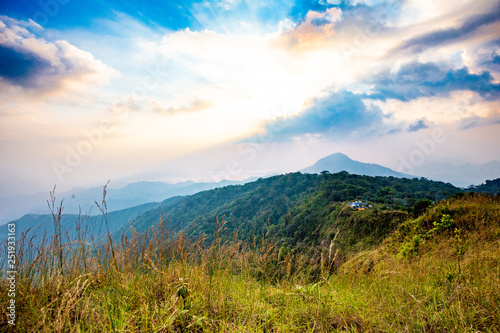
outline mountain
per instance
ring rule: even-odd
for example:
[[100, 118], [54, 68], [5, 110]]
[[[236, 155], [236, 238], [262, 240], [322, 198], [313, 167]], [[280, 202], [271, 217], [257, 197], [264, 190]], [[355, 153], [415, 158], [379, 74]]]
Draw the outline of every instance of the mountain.
[[375, 164], [365, 163], [353, 160], [346, 155], [341, 153], [336, 153], [321, 159], [311, 166], [301, 170], [299, 172], [308, 173], [319, 173], [323, 171], [327, 171], [331, 173], [334, 173], [342, 171], [346, 171], [353, 174], [373, 176], [390, 176], [402, 178], [414, 178], [414, 176], [409, 175], [394, 171], [392, 169]]
[[464, 164], [457, 164], [459, 165], [444, 162], [425, 164], [415, 169], [414, 173], [417, 175], [421, 175], [430, 179], [443, 181], [452, 183], [456, 186], [465, 187], [472, 185], [482, 184], [487, 179], [495, 179], [500, 177], [500, 161], [492, 161], [484, 164], [472, 164], [468, 163]]
[[[175, 232], [182, 232], [190, 238], [205, 237], [210, 241], [217, 229], [217, 219], [225, 221], [225, 235], [231, 237], [235, 231], [241, 240], [254, 241], [265, 235], [290, 244], [304, 244], [319, 240], [317, 230], [328, 231], [331, 226], [340, 223], [337, 217], [342, 217], [343, 233], [351, 234], [349, 225], [355, 225], [358, 231], [369, 234], [370, 230], [381, 235], [389, 231], [394, 222], [406, 218], [406, 214], [401, 214], [399, 210], [410, 210], [419, 200], [426, 199], [434, 200], [444, 198], [461, 191], [453, 185], [424, 179], [413, 179], [390, 177], [374, 177], [350, 174], [345, 171], [333, 174], [310, 174], [294, 173], [264, 178], [242, 185], [230, 185], [196, 193], [192, 195], [171, 197], [160, 203], [152, 203], [112, 212], [107, 215], [107, 222], [114, 239], [119, 240], [125, 234], [129, 234], [131, 226], [141, 235], [157, 224], [165, 216], [166, 226]], [[368, 220], [358, 221], [344, 220], [349, 216], [341, 212], [347, 201], [362, 200], [378, 207], [373, 213], [381, 214], [381, 225], [373, 226]], [[106, 230], [101, 216], [79, 217], [73, 214], [65, 214], [62, 219], [65, 234], [76, 235], [76, 225], [91, 225], [96, 237], [105, 235]], [[49, 236], [55, 232], [51, 215], [36, 215], [30, 214], [16, 221], [18, 235], [32, 227], [42, 236], [46, 230]], [[396, 213], [377, 213], [379, 209], [397, 211]], [[346, 246], [351, 246], [348, 239], [346, 237]], [[367, 219], [374, 217], [369, 213]], [[364, 227], [369, 224], [369, 230]]]
[[[102, 215], [93, 216], [73, 214], [63, 214], [61, 220], [63, 238], [74, 239], [79, 226], [86, 235], [86, 240], [89, 241], [91, 237], [98, 238], [107, 234], [107, 230]], [[39, 244], [45, 236], [47, 241], [54, 233], [54, 221], [52, 215], [48, 214], [28, 214], [15, 221], [11, 221], [16, 224], [16, 232], [18, 236], [29, 231], [27, 235], [27, 239], [31, 239], [31, 244]], [[114, 233], [121, 228], [123, 228], [131, 222], [138, 216], [152, 209], [159, 207], [161, 203], [149, 203], [133, 207], [108, 213], [106, 217], [107, 222], [110, 233]], [[7, 235], [7, 228], [0, 228], [0, 239], [6, 239]]]
[[[122, 188], [118, 189], [108, 188], [106, 200], [110, 212], [128, 208], [151, 202], [160, 202], [170, 197], [189, 195], [202, 191], [233, 184], [240, 184], [253, 180], [249, 179], [244, 181], [230, 181], [224, 180], [220, 182], [200, 183], [196, 183], [191, 181], [181, 182], [173, 184], [161, 182], [138, 182], [129, 184]], [[28, 195], [22, 195], [10, 197], [0, 198], [0, 224], [17, 219], [27, 214], [45, 214], [49, 213], [47, 202], [49, 198], [49, 191]], [[56, 191], [57, 202], [64, 200], [64, 214], [77, 214], [80, 212], [86, 212], [95, 213], [95, 201], [101, 202], [103, 191], [102, 187], [87, 188], [75, 188], [69, 191], [58, 193]]]
[[[333, 217], [332, 213], [348, 201], [357, 200], [368, 201], [383, 208], [411, 209], [420, 199], [443, 199], [461, 190], [446, 183], [413, 178], [377, 177], [355, 175], [343, 172], [333, 174], [310, 174], [294, 173], [266, 178], [242, 185], [224, 187], [202, 192], [186, 197], [167, 199], [159, 206], [135, 218], [132, 225], [138, 233], [143, 233], [160, 221], [160, 217], [164, 215], [170, 228], [182, 232], [191, 238], [206, 237], [211, 241], [217, 229], [217, 219], [225, 218], [225, 234], [230, 236], [237, 231], [240, 239], [252, 241], [266, 235], [273, 235], [290, 243], [304, 243], [314, 230], [327, 222]], [[128, 225], [115, 233], [115, 238], [119, 239], [123, 232], [127, 232]]]
[[468, 188], [468, 191], [472, 191], [477, 192], [479, 193], [484, 192], [492, 194], [500, 194], [500, 178], [496, 178], [498, 179], [490, 180], [486, 180], [485, 183], [477, 186], [471, 187]]

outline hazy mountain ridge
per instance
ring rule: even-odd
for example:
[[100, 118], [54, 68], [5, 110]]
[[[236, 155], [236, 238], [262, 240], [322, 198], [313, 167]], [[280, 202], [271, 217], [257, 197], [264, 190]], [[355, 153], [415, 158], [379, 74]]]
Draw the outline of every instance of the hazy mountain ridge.
[[[246, 239], [264, 234], [267, 228], [283, 224], [288, 214], [302, 215], [294, 224], [298, 231], [304, 226], [310, 225], [315, 218], [315, 214], [328, 211], [330, 203], [361, 199], [395, 208], [411, 207], [417, 200], [443, 198], [461, 191], [453, 185], [421, 179], [411, 179], [391, 177], [377, 177], [354, 175], [344, 172], [334, 174], [308, 174], [294, 173], [264, 178], [242, 185], [233, 185], [200, 192], [189, 196], [178, 196], [167, 199], [160, 203], [153, 203], [108, 213], [108, 222], [115, 239], [121, 238], [122, 234], [130, 232], [128, 221], [137, 232], [142, 233], [158, 223], [163, 215], [167, 220], [167, 225], [175, 231], [181, 231], [190, 237], [206, 236], [211, 237], [215, 229], [216, 219], [225, 216], [227, 222], [228, 234], [238, 230], [241, 238]], [[17, 221], [19, 234], [31, 227], [40, 229], [43, 234], [43, 224], [49, 233], [53, 231], [53, 224], [51, 215], [27, 215]], [[74, 230], [74, 225], [78, 218], [78, 215], [64, 214], [63, 224], [67, 230]], [[307, 202], [317, 202], [314, 209], [306, 208], [304, 214], [300, 213], [307, 206]], [[282, 237], [293, 238], [293, 232], [283, 226], [287, 231]], [[100, 216], [95, 218], [99, 224]]]
[[[108, 208], [110, 212], [124, 209], [151, 202], [160, 202], [170, 197], [191, 195], [202, 191], [234, 184], [243, 184], [257, 178], [253, 178], [242, 181], [227, 181], [199, 183], [188, 181], [171, 184], [162, 182], [135, 182], [118, 189], [108, 188], [107, 198]], [[494, 179], [500, 177], [500, 162], [493, 161], [482, 165], [474, 165], [468, 164], [460, 166], [444, 163], [435, 163], [430, 165], [433, 167], [423, 166], [416, 169], [418, 175], [434, 180], [450, 182], [457, 186], [465, 187], [474, 184], [481, 184], [486, 180], [474, 175], [479, 174], [491, 175], [486, 179]], [[398, 172], [381, 165], [356, 161], [341, 153], [335, 153], [320, 159], [314, 164], [299, 171], [305, 173], [319, 173], [326, 170], [332, 173], [344, 171], [354, 174], [373, 176], [391, 176], [401, 178], [414, 178], [414, 176]], [[26, 214], [48, 214], [47, 200], [49, 196], [49, 191], [34, 194], [0, 198], [0, 225], [16, 219]], [[92, 188], [77, 188], [61, 193], [56, 193], [58, 200], [64, 199], [64, 213], [69, 214], [77, 214], [81, 211], [96, 214], [94, 202], [102, 199], [102, 187], [94, 187]]]
[[414, 178], [414, 176], [398, 172], [386, 167], [377, 164], [365, 163], [353, 160], [346, 155], [341, 153], [335, 153], [321, 159], [311, 166], [300, 170], [300, 172], [307, 173], [319, 173], [323, 171], [328, 171], [331, 173], [335, 173], [343, 171], [346, 171], [352, 174], [375, 176], [390, 176], [402, 178]]
[[[240, 184], [252, 179], [242, 181], [231, 181], [225, 180], [218, 182], [196, 183], [192, 181], [181, 182], [172, 184], [161, 182], [141, 182], [131, 183], [119, 189], [108, 188], [106, 199], [109, 212], [116, 211], [152, 202], [160, 202], [170, 197], [182, 195], [190, 195], [198, 192], [232, 184]], [[45, 214], [49, 213], [47, 202], [50, 196], [48, 191], [47, 193], [42, 192], [34, 194], [0, 198], [0, 224], [17, 219], [27, 214]], [[59, 193], [56, 191], [57, 202], [64, 200], [63, 205], [65, 214], [77, 214], [80, 212], [84, 213], [99, 214], [95, 210], [95, 201], [101, 202], [103, 191], [103, 187], [86, 188], [75, 188], [69, 191]]]
[[430, 179], [443, 181], [452, 183], [456, 186], [465, 187], [472, 185], [479, 185], [483, 183], [488, 179], [495, 179], [500, 177], [500, 161], [492, 161], [482, 164], [472, 164], [468, 163], [464, 164], [440, 163], [431, 163], [415, 168], [415, 173]]
[[[13, 221], [16, 225], [16, 231], [18, 235], [29, 230], [30, 230], [28, 237], [34, 236], [34, 242], [41, 241], [45, 233], [49, 239], [54, 233], [54, 221], [51, 214], [27, 214], [17, 220]], [[92, 235], [96, 238], [106, 235], [107, 231], [102, 215], [93, 216], [73, 214], [62, 214], [61, 219], [61, 225], [63, 228], [63, 234], [71, 238], [76, 232], [76, 226], [79, 220], [82, 228], [87, 228], [87, 232], [88, 236]], [[110, 233], [113, 233], [134, 220], [138, 216], [161, 205], [158, 203], [148, 203], [134, 207], [107, 213], [106, 217]], [[0, 228], [0, 239], [6, 239], [7, 235], [7, 228]]]
[[[422, 179], [399, 173], [380, 165], [357, 162], [340, 153], [327, 156], [308, 168], [302, 169], [306, 174], [297, 173], [264, 178], [241, 185], [228, 185], [239, 182], [224, 181], [217, 183], [195, 183], [190, 181], [173, 184], [157, 182], [144, 182], [132, 183], [120, 189], [108, 189], [106, 199], [109, 212], [110, 230], [117, 237], [128, 230], [128, 221], [141, 233], [158, 222], [164, 212], [170, 225], [176, 229], [195, 235], [210, 234], [217, 217], [226, 216], [230, 230], [242, 229], [245, 235], [254, 231], [263, 232], [263, 220], [275, 225], [295, 208], [303, 204], [302, 200], [314, 193], [319, 193], [325, 176], [336, 179], [335, 185], [329, 185], [332, 193], [331, 200], [335, 202], [358, 199], [367, 199], [372, 201], [405, 208], [411, 207], [416, 200], [425, 198], [433, 200], [442, 199], [448, 195], [463, 190], [450, 184]], [[102, 187], [87, 189], [77, 188], [57, 196], [58, 202], [63, 198], [63, 225], [70, 231], [78, 219], [78, 207], [71, 201], [84, 198], [88, 203], [80, 208], [81, 212], [97, 216], [94, 220], [101, 217], [93, 202], [102, 200]], [[28, 214], [16, 221], [19, 231], [46, 226], [49, 233], [53, 232], [53, 221], [45, 201], [39, 208], [45, 215]], [[481, 186], [471, 187], [469, 191], [498, 193], [498, 179]], [[322, 171], [334, 172], [339, 169], [365, 174], [369, 173], [381, 175], [376, 177], [355, 175], [344, 172], [319, 175]], [[128, 206], [152, 198], [160, 198], [157, 202]], [[125, 205], [125, 209], [115, 209]], [[15, 197], [21, 201], [23, 197]]]

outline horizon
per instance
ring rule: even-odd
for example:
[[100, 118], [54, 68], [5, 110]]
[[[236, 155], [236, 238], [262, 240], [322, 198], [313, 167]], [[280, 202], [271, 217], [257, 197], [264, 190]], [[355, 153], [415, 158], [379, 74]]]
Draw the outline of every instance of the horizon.
[[[359, 0], [279, 1], [263, 2], [234, 0], [153, 3], [149, 1], [113, 2], [87, 1], [84, 6], [77, 1], [48, 0], [4, 3], [0, 12], [0, 105], [1, 197], [48, 191], [55, 186], [63, 192], [76, 187], [91, 188], [110, 182], [113, 187], [144, 181], [164, 182], [234, 180], [298, 171], [333, 153], [341, 152], [356, 161], [381, 165], [395, 171], [432, 179], [440, 177], [459, 180], [472, 172], [465, 165], [481, 165], [500, 160], [500, 6], [497, 1], [397, 1]], [[474, 168], [483, 182], [500, 171], [500, 161], [490, 169]]]

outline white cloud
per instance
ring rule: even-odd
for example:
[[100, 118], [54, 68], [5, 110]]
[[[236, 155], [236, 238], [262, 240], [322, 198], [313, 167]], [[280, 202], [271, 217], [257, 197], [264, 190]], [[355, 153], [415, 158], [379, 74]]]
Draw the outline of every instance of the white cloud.
[[148, 105], [150, 110], [158, 114], [163, 115], [172, 115], [180, 113], [190, 113], [199, 112], [205, 110], [210, 107], [213, 103], [200, 99], [194, 99], [191, 103], [178, 106], [171, 106], [167, 108], [163, 107], [158, 101], [154, 100], [149, 101]]
[[314, 51], [315, 49], [324, 47], [324, 43], [328, 44], [335, 32], [334, 27], [336, 22], [340, 21], [342, 17], [342, 11], [338, 8], [329, 8], [323, 12], [309, 11], [306, 16], [304, 21], [300, 24], [284, 32], [281, 38], [283, 45], [295, 51]]
[[229, 10], [235, 6], [238, 2], [240, 0], [222, 0], [217, 2], [217, 5], [225, 9], [225, 10]]
[[323, 5], [341, 5], [339, 4], [343, 1], [339, 0], [320, 0], [319, 3]]

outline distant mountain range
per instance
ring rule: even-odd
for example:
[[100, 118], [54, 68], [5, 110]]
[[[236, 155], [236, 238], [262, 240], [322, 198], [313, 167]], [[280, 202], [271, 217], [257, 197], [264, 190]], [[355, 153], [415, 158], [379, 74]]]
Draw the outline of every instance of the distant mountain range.
[[390, 176], [402, 178], [414, 178], [414, 176], [398, 172], [386, 167], [376, 164], [365, 163], [353, 160], [346, 155], [341, 153], [335, 153], [319, 160], [313, 165], [299, 171], [303, 173], [320, 173], [323, 171], [327, 171], [331, 173], [336, 173], [342, 171], [346, 171], [352, 174], [375, 176]]
[[320, 160], [313, 165], [299, 171], [306, 173], [319, 173], [323, 171], [328, 171], [331, 173], [339, 172], [344, 170], [352, 174], [375, 176], [390, 176], [402, 178], [406, 178], [423, 177], [437, 181], [449, 182], [456, 186], [465, 188], [471, 185], [478, 185], [482, 184], [488, 179], [495, 179], [500, 177], [500, 161], [493, 161], [483, 164], [462, 164], [458, 165], [444, 162], [438, 163], [431, 163], [416, 167], [412, 175], [401, 173], [380, 165], [360, 162], [353, 160], [346, 155], [341, 153], [335, 153]]
[[[63, 228], [63, 243], [68, 239], [74, 239], [78, 228], [86, 235], [86, 239], [81, 239], [81, 241], [91, 242], [93, 237], [95, 239], [105, 236], [108, 232], [102, 215], [93, 216], [89, 216], [74, 214], [63, 214], [61, 220], [61, 224]], [[48, 241], [54, 233], [54, 221], [52, 215], [48, 214], [27, 214], [15, 221], [18, 235], [29, 230], [30, 234], [29, 236], [33, 244], [40, 244], [43, 240]], [[160, 203], [149, 203], [133, 207], [108, 213], [106, 219], [110, 233], [116, 233], [120, 228], [124, 228], [128, 222], [132, 222], [140, 215], [161, 205]], [[7, 235], [7, 228], [0, 228], [0, 239], [6, 239]]]
[[[376, 177], [355, 175], [343, 172], [322, 175], [297, 172], [264, 178], [244, 184], [221, 187], [187, 196], [175, 196], [158, 203], [152, 203], [108, 213], [106, 220], [114, 239], [121, 239], [122, 235], [131, 233], [130, 226], [137, 232], [142, 234], [165, 218], [167, 228], [173, 232], [182, 231], [189, 237], [194, 238], [201, 236], [213, 237], [217, 219], [225, 218], [226, 235], [232, 235], [235, 231], [243, 239], [252, 240], [255, 235], [258, 239], [268, 232], [278, 233], [292, 244], [298, 241], [307, 243], [307, 238], [313, 234], [319, 223], [332, 216], [332, 210], [341, 209], [342, 203], [351, 200], [362, 199], [384, 207], [412, 207], [414, 203], [421, 199], [429, 199], [444, 198], [461, 190], [450, 184], [422, 179], [408, 179], [392, 177]], [[80, 217], [74, 214], [63, 214], [61, 223], [64, 237], [69, 242], [79, 235], [77, 230], [82, 230], [85, 235], [78, 238], [92, 244], [92, 237], [103, 237], [108, 231], [101, 215]], [[40, 215], [29, 214], [15, 221], [18, 234], [31, 230], [29, 237], [36, 234], [35, 241], [39, 243], [45, 234], [49, 237], [54, 234], [54, 223], [51, 214]], [[8, 231], [0, 228], [0, 238]], [[332, 204], [340, 205], [334, 208]]]
[[[189, 181], [172, 184], [161, 182], [138, 182], [129, 184], [119, 189], [108, 188], [106, 200], [109, 212], [125, 209], [147, 203], [162, 201], [171, 197], [191, 195], [199, 192], [229, 185], [244, 184], [257, 178], [241, 181], [229, 181], [198, 183]], [[354, 174], [377, 176], [411, 177], [382, 166], [354, 161], [344, 154], [336, 153], [322, 159], [310, 167], [299, 171], [306, 173], [319, 173], [326, 170], [332, 173], [344, 171]], [[49, 198], [49, 191], [34, 194], [0, 198], [0, 225], [16, 219], [26, 214], [45, 214], [50, 213], [46, 202]], [[97, 215], [95, 201], [99, 202], [102, 198], [102, 187], [94, 187], [92, 188], [77, 188], [61, 193], [56, 192], [57, 202], [64, 200], [64, 214], [75, 214], [89, 212]]]
[[468, 163], [466, 164], [457, 165], [449, 163], [432, 163], [423, 165], [415, 169], [414, 173], [430, 179], [454, 183], [455, 186], [466, 187], [473, 185], [478, 185], [483, 183], [488, 179], [495, 179], [500, 177], [500, 161], [492, 161], [487, 163], [476, 165]]
[[[122, 188], [116, 189], [109, 188], [106, 197], [109, 212], [117, 211], [152, 202], [160, 202], [171, 197], [192, 195], [199, 192], [229, 185], [244, 184], [257, 179], [253, 178], [242, 181], [228, 181], [200, 183], [189, 181], [172, 184], [161, 182], [138, 182], [129, 184]], [[494, 179], [500, 177], [500, 162], [495, 161], [482, 165], [465, 164], [460, 166], [444, 163], [435, 163], [420, 167], [415, 170], [416, 175], [439, 181], [450, 182], [457, 186], [466, 187], [472, 184], [481, 184], [487, 179]], [[320, 173], [324, 171], [335, 173], [345, 170], [351, 174], [405, 178], [414, 178], [414, 176], [398, 172], [386, 167], [377, 164], [365, 163], [353, 160], [343, 153], [335, 153], [319, 160], [311, 166], [299, 171], [303, 173]], [[50, 213], [46, 203], [49, 198], [49, 191], [35, 194], [0, 198], [0, 225], [19, 218], [27, 214], [45, 214]], [[89, 189], [75, 188], [66, 192], [56, 194], [58, 202], [64, 198], [64, 214], [75, 214], [89, 212], [93, 214], [98, 214], [94, 202], [102, 200], [102, 187], [94, 187]]]
[[[152, 226], [157, 224], [163, 216], [170, 230], [183, 232], [191, 237], [213, 237], [217, 218], [225, 218], [227, 231], [231, 236], [236, 230], [241, 237], [250, 240], [255, 236], [260, 237], [269, 231], [279, 238], [292, 244], [298, 241], [307, 242], [307, 238], [322, 222], [339, 214], [332, 214], [333, 209], [341, 213], [343, 203], [353, 200], [363, 200], [375, 204], [384, 209], [410, 209], [420, 199], [441, 200], [464, 190], [447, 183], [433, 181], [422, 178], [376, 177], [351, 174], [345, 171], [336, 173], [293, 173], [264, 178], [241, 185], [219, 186], [213, 189], [186, 196], [173, 196], [159, 203], [149, 203], [121, 210], [109, 212], [106, 219], [109, 230], [115, 239], [120, 239], [122, 235], [130, 233], [130, 227], [142, 234]], [[69, 242], [79, 235], [78, 230], [85, 228], [85, 242], [92, 243], [93, 239], [105, 236], [107, 232], [106, 224], [99, 213], [95, 216], [70, 214], [65, 213], [62, 217], [63, 234]], [[51, 215], [28, 214], [15, 221], [18, 234], [30, 230], [35, 242], [40, 242], [44, 236], [49, 237], [54, 234], [54, 223]], [[500, 193], [500, 179], [495, 179], [475, 188], [469, 189], [479, 192]], [[356, 162], [336, 154], [333, 158], [327, 158], [326, 161], [342, 159], [359, 167]], [[133, 184], [127, 188], [147, 189], [151, 184]], [[7, 229], [0, 227], [0, 239], [5, 238]], [[374, 169], [387, 172], [384, 167]], [[182, 188], [186, 187], [178, 184]]]
[[[231, 181], [225, 180], [218, 182], [196, 183], [192, 181], [181, 182], [173, 184], [161, 182], [138, 182], [129, 184], [122, 188], [118, 189], [108, 188], [107, 193], [106, 200], [109, 212], [116, 211], [152, 202], [159, 202], [171, 197], [189, 195], [223, 186], [238, 184], [242, 184], [256, 179], [250, 179], [243, 181]], [[34, 194], [0, 198], [0, 225], [21, 217], [26, 214], [46, 214], [50, 212], [47, 205], [47, 201], [49, 198], [49, 191]], [[58, 193], [56, 190], [56, 198], [58, 203], [63, 200], [64, 214], [78, 214], [79, 212], [86, 213], [97, 214], [95, 205], [95, 201], [101, 202], [103, 193], [103, 187], [86, 188], [75, 188], [69, 191]]]

